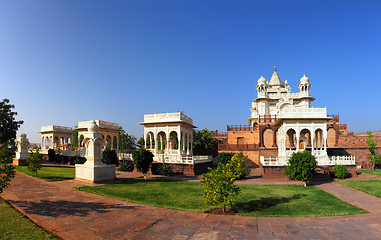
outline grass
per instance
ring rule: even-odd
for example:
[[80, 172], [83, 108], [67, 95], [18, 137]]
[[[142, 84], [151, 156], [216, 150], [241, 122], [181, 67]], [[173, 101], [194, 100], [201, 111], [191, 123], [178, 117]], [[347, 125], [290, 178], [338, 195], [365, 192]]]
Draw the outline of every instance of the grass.
[[20, 213], [18, 212], [0, 198], [0, 239], [31, 239], [57, 239], [52, 235], [46, 232]]
[[357, 180], [343, 181], [339, 181], [340, 184], [351, 187], [358, 190], [375, 196], [381, 198], [381, 180], [380, 178], [376, 178], [374, 179]]
[[27, 166], [16, 166], [16, 171], [18, 171], [29, 175], [35, 177], [48, 181], [60, 181], [64, 180], [73, 179], [75, 178], [75, 168], [71, 167], [61, 166], [44, 166], [38, 171], [37, 175], [36, 175], [32, 173], [28, 170]]
[[361, 170], [359, 171], [365, 173], [370, 174], [377, 175], [381, 176], [381, 169], [377, 169], [373, 170]]
[[[342, 201], [331, 195], [321, 190], [314, 187], [307, 187], [292, 185], [269, 185], [265, 186], [253, 185], [239, 185], [242, 191], [236, 206], [239, 215], [248, 216], [287, 217], [328, 216], [332, 216], [356, 214], [361, 214], [366, 212]], [[92, 187], [81, 187], [81, 190], [92, 193], [137, 203], [180, 210], [189, 210], [199, 212], [204, 212], [211, 209], [209, 205], [205, 204], [201, 192], [203, 188], [202, 184], [198, 182], [176, 181], [171, 181], [159, 179], [131, 179], [122, 184], [115, 184]]]

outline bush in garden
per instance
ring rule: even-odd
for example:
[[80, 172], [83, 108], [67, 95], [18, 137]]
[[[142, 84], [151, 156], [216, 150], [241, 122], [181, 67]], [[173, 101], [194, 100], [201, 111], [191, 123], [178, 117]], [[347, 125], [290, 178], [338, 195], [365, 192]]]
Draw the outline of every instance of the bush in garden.
[[234, 153], [228, 153], [222, 152], [224, 153], [219, 153], [217, 157], [217, 165], [218, 167], [222, 167], [226, 165], [231, 159], [234, 155]]
[[139, 150], [134, 150], [132, 153], [134, 164], [138, 172], [142, 173], [145, 179], [146, 179], [146, 175], [149, 169], [150, 165], [153, 161], [153, 158], [154, 156], [151, 151], [144, 149], [137, 149]]
[[11, 165], [12, 161], [12, 157], [13, 151], [10, 150], [7, 143], [0, 145], [0, 193], [2, 193], [4, 188], [5, 188], [9, 185], [12, 178], [14, 178], [15, 174], [15, 167]]
[[115, 150], [107, 149], [106, 150], [102, 152], [102, 162], [108, 165], [114, 165], [118, 166], [119, 164], [118, 158], [117, 154]]
[[240, 192], [240, 188], [233, 184], [236, 178], [222, 168], [218, 167], [217, 169], [213, 170], [209, 168], [210, 172], [203, 174], [201, 182], [204, 186], [206, 188], [202, 191], [205, 202], [213, 206], [218, 206], [222, 207], [224, 214], [227, 206], [233, 207], [236, 201], [236, 197]]
[[223, 168], [225, 171], [236, 179], [239, 180], [243, 179], [247, 176], [250, 171], [250, 170], [246, 165], [245, 160], [247, 157], [248, 156], [243, 156], [243, 154], [241, 151], [240, 153], [236, 153], [226, 164]]
[[128, 172], [132, 172], [134, 169], [134, 165], [133, 161], [125, 160], [126, 161], [122, 161], [120, 165], [118, 170], [121, 171]]
[[172, 167], [170, 165], [166, 164], [162, 163], [164, 164], [159, 165], [157, 169], [157, 171], [160, 175], [169, 176], [173, 176], [174, 174], [172, 170]]
[[335, 165], [332, 169], [332, 171], [334, 174], [336, 178], [340, 179], [344, 179], [348, 174], [348, 170], [347, 166], [343, 165]]
[[74, 165], [75, 164], [83, 164], [87, 161], [86, 158], [82, 157], [78, 156], [80, 155], [75, 155]]
[[36, 152], [31, 154], [26, 160], [27, 161], [29, 165], [28, 166], [28, 170], [33, 173], [36, 174], [37, 174], [38, 170], [40, 170], [42, 166], [41, 162], [42, 158], [42, 155], [38, 152], [40, 151], [36, 151]]
[[309, 152], [305, 150], [302, 152], [297, 152], [292, 154], [288, 161], [288, 165], [286, 166], [285, 175], [286, 176], [291, 178], [291, 179], [304, 182], [304, 186], [306, 186], [308, 181], [312, 178], [314, 170], [316, 169], [317, 161], [316, 161], [314, 156]]
[[49, 149], [48, 152], [48, 160], [52, 162], [53, 160], [54, 162], [55, 156], [55, 150], [53, 149]]

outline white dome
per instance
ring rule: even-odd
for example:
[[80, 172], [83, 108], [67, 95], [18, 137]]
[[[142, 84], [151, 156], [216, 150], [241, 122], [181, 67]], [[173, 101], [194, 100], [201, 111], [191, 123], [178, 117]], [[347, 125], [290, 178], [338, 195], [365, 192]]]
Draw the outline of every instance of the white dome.
[[99, 130], [99, 128], [95, 121], [93, 121], [93, 123], [88, 127], [88, 131], [91, 132], [98, 132]]
[[258, 85], [266, 85], [267, 84], [267, 80], [261, 75], [261, 76], [258, 80]]
[[300, 84], [305, 84], [309, 83], [309, 78], [305, 76], [305, 73], [304, 75], [300, 80]]

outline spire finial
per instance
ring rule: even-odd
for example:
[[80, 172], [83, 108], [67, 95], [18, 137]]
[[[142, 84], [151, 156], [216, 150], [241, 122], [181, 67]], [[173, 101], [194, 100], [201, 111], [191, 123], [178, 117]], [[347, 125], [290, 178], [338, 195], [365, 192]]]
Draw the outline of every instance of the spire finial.
[[274, 66], [274, 72], [276, 72], [276, 66]]

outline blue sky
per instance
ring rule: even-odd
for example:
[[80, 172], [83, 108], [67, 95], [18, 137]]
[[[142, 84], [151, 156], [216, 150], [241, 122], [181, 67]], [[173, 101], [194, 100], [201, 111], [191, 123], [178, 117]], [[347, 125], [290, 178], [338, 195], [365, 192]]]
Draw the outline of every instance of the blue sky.
[[275, 64], [282, 80], [287, 79], [294, 93], [304, 72], [312, 84], [311, 93], [316, 98], [313, 107], [327, 107], [330, 114], [340, 114], [341, 123], [348, 123], [349, 131], [381, 130], [380, 98], [381, 94], [381, 1], [204, 1], [161, 0], [97, 1], [92, 0], [68, 1], [42, 0], [8, 1], [2, 0], [0, 4], [0, 98], [9, 98], [16, 107], [18, 118], [25, 121], [19, 132], [26, 132], [31, 142], [40, 142], [39, 127], [52, 124], [74, 127], [78, 121], [98, 119], [119, 123], [127, 132], [138, 137], [142, 136], [143, 128], [136, 123], [143, 121], [143, 114], [182, 111], [194, 119], [194, 124], [200, 128], [225, 131], [227, 124], [247, 124], [252, 100], [256, 97], [256, 83], [261, 74], [269, 81]]

